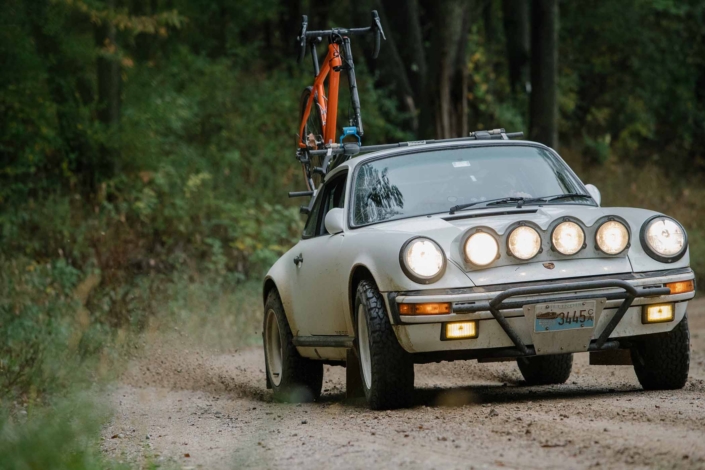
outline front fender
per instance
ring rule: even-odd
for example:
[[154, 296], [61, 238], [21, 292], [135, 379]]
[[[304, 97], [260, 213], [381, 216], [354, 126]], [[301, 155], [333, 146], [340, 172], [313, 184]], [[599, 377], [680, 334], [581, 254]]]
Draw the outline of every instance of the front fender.
[[642, 227], [651, 217], [661, 215], [667, 215], [649, 210], [630, 208], [609, 208], [613, 213], [625, 219], [629, 223], [632, 234], [630, 247], [628, 253], [628, 257], [634, 273], [643, 272], [656, 271], [666, 269], [676, 269], [690, 266], [689, 247], [686, 251], [685, 255], [680, 259], [674, 262], [666, 263], [656, 260], [647, 254], [642, 245], [640, 238], [640, 234]]
[[295, 246], [279, 258], [270, 269], [267, 273], [263, 282], [263, 292], [264, 300], [265, 304], [268, 293], [268, 289], [276, 288], [278, 292], [290, 327], [293, 332], [298, 330], [293, 313], [292, 287], [291, 280], [287, 273], [287, 268], [292, 261], [296, 247]]
[[[378, 289], [382, 292], [467, 287], [475, 286], [470, 280], [450, 257], [448, 252], [444, 253], [448, 261], [445, 273], [437, 282], [430, 284], [417, 283], [406, 276], [401, 267], [399, 256], [401, 248], [407, 240], [414, 237], [410, 234], [401, 232], [392, 232], [369, 231], [365, 232], [350, 232], [346, 234], [344, 256], [350, 257], [344, 263], [351, 267], [351, 271], [358, 266], [363, 266], [369, 270], [377, 284]], [[443, 247], [443, 243], [438, 244]]]

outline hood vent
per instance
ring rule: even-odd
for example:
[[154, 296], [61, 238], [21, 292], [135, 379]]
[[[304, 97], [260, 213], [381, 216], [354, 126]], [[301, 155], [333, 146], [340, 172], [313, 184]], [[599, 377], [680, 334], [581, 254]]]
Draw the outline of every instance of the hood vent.
[[537, 209], [527, 209], [523, 210], [509, 210], [493, 212], [471, 213], [446, 217], [443, 217], [443, 220], [448, 221], [463, 219], [483, 217], [499, 216], [504, 215], [529, 214], [533, 214], [539, 211]]

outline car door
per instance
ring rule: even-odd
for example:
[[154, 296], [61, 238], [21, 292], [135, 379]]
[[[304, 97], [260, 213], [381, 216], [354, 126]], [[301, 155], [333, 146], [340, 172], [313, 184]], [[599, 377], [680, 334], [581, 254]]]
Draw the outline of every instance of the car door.
[[347, 173], [335, 177], [324, 184], [317, 197], [304, 230], [303, 238], [297, 246], [300, 261], [294, 269], [293, 287], [294, 310], [298, 331], [293, 334], [304, 336], [309, 335], [348, 335], [342, 307], [345, 296], [347, 281], [347, 275], [338, 262], [338, 255], [344, 242], [343, 233], [331, 235], [325, 230], [324, 222], [327, 212], [334, 207], [344, 208], [345, 200]]

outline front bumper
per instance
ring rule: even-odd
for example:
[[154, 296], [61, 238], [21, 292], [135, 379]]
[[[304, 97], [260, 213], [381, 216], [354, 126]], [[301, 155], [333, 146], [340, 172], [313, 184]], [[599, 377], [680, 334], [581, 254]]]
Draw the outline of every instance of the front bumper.
[[[619, 340], [630, 337], [671, 331], [685, 316], [688, 300], [694, 297], [694, 292], [671, 295], [666, 283], [695, 279], [693, 271], [687, 268], [673, 270], [605, 277], [595, 277], [539, 283], [530, 283], [478, 288], [466, 288], [435, 291], [393, 292], [387, 293], [389, 312], [398, 340], [405, 350], [412, 353], [453, 352], [467, 351], [467, 357], [508, 357], [532, 355], [536, 353], [533, 347], [530, 323], [524, 318], [523, 306], [532, 304], [603, 298], [608, 300], [594, 329], [589, 351], [622, 347]], [[423, 303], [428, 302], [452, 302], [452, 313], [444, 315], [422, 316], [400, 316], [398, 309], [398, 303]], [[446, 322], [477, 320], [480, 333], [477, 338], [451, 341], [442, 341], [440, 332]], [[642, 305], [673, 301], [675, 305], [675, 319], [666, 323], [641, 324]]]

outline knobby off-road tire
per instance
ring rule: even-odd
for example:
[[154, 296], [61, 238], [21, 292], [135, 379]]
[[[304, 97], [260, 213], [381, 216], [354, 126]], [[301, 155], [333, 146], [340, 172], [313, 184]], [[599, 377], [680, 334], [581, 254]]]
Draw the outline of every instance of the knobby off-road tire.
[[688, 377], [690, 358], [690, 338], [687, 315], [671, 332], [646, 336], [631, 348], [632, 360], [635, 372], [640, 383], [645, 390], [670, 390], [684, 388]]
[[357, 350], [360, 357], [360, 370], [364, 392], [370, 408], [376, 410], [400, 408], [410, 406], [413, 400], [414, 380], [414, 366], [410, 356], [400, 345], [389, 320], [383, 299], [374, 282], [363, 280], [358, 286], [356, 293], [355, 308], [356, 315], [355, 322], [357, 333]]
[[[321, 111], [315, 99], [304, 128], [304, 133], [300, 137], [301, 142], [310, 149], [316, 149], [319, 145], [313, 146], [309, 145], [308, 136], [312, 133], [317, 141], [320, 136], [322, 145], [323, 131], [323, 124], [321, 115]], [[310, 156], [311, 161], [308, 169], [303, 165], [304, 175], [308, 189], [311, 190], [317, 189], [322, 184], [322, 175], [312, 173], [315, 167], [322, 167], [324, 157], [318, 156]], [[310, 96], [314, 89], [310, 86], [304, 89], [301, 96], [300, 105], [300, 115], [298, 123], [302, 120]]]
[[557, 355], [535, 356], [517, 359], [517, 364], [527, 384], [532, 385], [541, 385], [562, 384], [566, 382], [570, 376], [572, 368], [573, 358], [573, 354], [561, 354]]
[[[321, 394], [323, 375], [323, 364], [300, 356], [292, 342], [293, 337], [279, 296], [276, 291], [271, 291], [266, 300], [263, 333], [267, 381], [273, 390], [275, 400], [285, 402], [309, 402], [318, 400]], [[271, 338], [276, 337], [278, 332], [279, 342], [278, 346]], [[271, 370], [270, 364], [275, 366], [276, 371]], [[276, 327], [278, 331], [274, 331]]]

